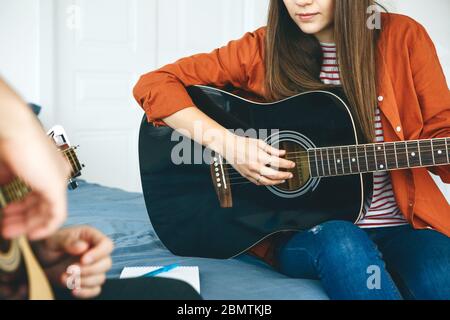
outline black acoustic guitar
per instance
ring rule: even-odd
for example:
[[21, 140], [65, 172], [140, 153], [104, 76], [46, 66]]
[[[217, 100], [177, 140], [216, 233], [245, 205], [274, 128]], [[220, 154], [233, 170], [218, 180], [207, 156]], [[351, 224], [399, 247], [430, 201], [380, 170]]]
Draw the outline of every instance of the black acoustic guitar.
[[445, 165], [449, 164], [449, 138], [389, 143], [366, 144], [343, 97], [339, 92], [317, 91], [304, 93], [279, 102], [266, 104], [252, 102], [218, 89], [202, 86], [195, 86], [187, 89], [196, 106], [227, 129], [233, 129], [235, 133], [264, 140], [269, 144], [287, 151], [286, 158], [298, 163], [293, 172], [294, 178], [281, 185], [273, 187], [256, 186], [244, 178], [221, 156], [178, 134], [168, 127], [154, 127], [144, 118], [141, 125], [139, 147], [141, 177], [145, 200], [152, 225], [165, 246], [176, 255], [218, 258], [228, 258], [238, 255], [267, 237], [277, 232], [304, 230], [329, 220], [342, 220], [357, 222], [361, 216], [366, 196], [371, 193], [373, 186], [373, 172]]

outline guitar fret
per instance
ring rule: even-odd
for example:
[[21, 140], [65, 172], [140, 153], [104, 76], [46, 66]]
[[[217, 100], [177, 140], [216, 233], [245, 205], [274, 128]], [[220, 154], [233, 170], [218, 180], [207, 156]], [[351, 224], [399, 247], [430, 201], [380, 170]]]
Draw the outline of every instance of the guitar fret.
[[76, 169], [77, 170], [75, 161], [71, 152], [70, 153], [70, 149], [67, 149], [66, 152], [66, 156], [69, 161], [71, 165], [72, 170], [74, 173]]
[[346, 147], [341, 147], [341, 156], [342, 160], [343, 172], [345, 174], [349, 174], [350, 172], [349, 162], [345, 157], [345, 151], [342, 149]]
[[320, 170], [323, 170], [322, 164], [320, 163], [319, 162], [318, 153], [318, 149], [316, 149], [315, 152], [317, 164], [317, 168], [318, 176], [319, 177], [323, 176], [323, 171]]
[[333, 148], [333, 155], [334, 163], [336, 171], [336, 175], [340, 175], [339, 174], [337, 163], [335, 148]]
[[80, 172], [82, 169], [81, 165], [78, 160], [77, 156], [76, 156], [74, 148], [71, 148], [69, 152], [70, 152], [72, 158], [73, 158], [75, 165], [76, 172]]
[[333, 176], [336, 174], [332, 172], [330, 163], [329, 152], [329, 148], [324, 149], [326, 150], [326, 152], [328, 167], [329, 175], [332, 176]]
[[347, 150], [348, 160], [349, 165], [350, 173], [352, 173], [351, 158], [350, 160], [351, 157], [350, 154], [349, 146], [347, 146]]
[[422, 157], [420, 145], [419, 141], [417, 141], [417, 146], [418, 150], [419, 160], [420, 166], [424, 165], [422, 163]]
[[399, 168], [399, 165], [397, 151], [397, 147], [396, 143], [393, 144], [394, 148], [394, 151], [396, 163], [396, 168]]
[[18, 188], [15, 181], [11, 184], [11, 192], [12, 198], [15, 202], [16, 201], [19, 199], [18, 191], [19, 192]]
[[384, 171], [386, 168], [386, 162], [382, 159], [386, 160], [386, 155], [383, 146], [383, 144], [377, 144], [375, 147], [375, 157], [377, 166], [377, 170], [375, 171]]
[[384, 154], [386, 168], [384, 169], [388, 170], [389, 169], [388, 165], [388, 161], [386, 151], [386, 145], [384, 144], [382, 145], [383, 147], [382, 146]]
[[405, 142], [405, 148], [406, 152], [407, 164], [408, 166], [406, 167], [410, 168], [411, 166], [410, 167], [409, 154], [408, 145], [406, 141]]
[[342, 147], [339, 148], [340, 156], [340, 163], [342, 167], [342, 174], [346, 175], [344, 174], [346, 174], [345, 169], [344, 160], [343, 158]]
[[82, 169], [82, 167], [77, 157], [74, 149], [72, 147], [71, 152], [71, 153], [76, 163], [77, 172], [80, 172]]
[[359, 146], [357, 146], [358, 153], [357, 151], [358, 157], [358, 165], [361, 173], [368, 172], [367, 166], [367, 162], [366, 151], [365, 145]]
[[8, 186], [5, 186], [4, 189], [4, 193], [5, 199], [7, 204], [11, 202], [11, 199], [9, 190]]
[[[319, 177], [319, 174], [317, 166], [317, 161], [316, 156], [315, 149], [311, 149], [307, 151], [310, 165], [311, 169], [310, 173], [312, 177]], [[314, 152], [314, 159], [312, 159], [312, 152]], [[316, 176], [314, 176], [314, 172], [316, 172]]]
[[448, 163], [448, 155], [446, 151], [445, 139], [436, 139], [432, 141], [433, 155], [433, 157], [435, 165], [439, 165]]
[[356, 146], [349, 146], [348, 148], [350, 163], [350, 168], [352, 173], [359, 173], [360, 171], [358, 163], [357, 150]]
[[8, 189], [9, 197], [11, 201], [15, 201], [15, 195], [16, 195], [15, 191], [15, 187], [14, 183], [11, 183], [8, 187]]
[[323, 176], [326, 176], [327, 175], [325, 171], [325, 166], [323, 158], [323, 149], [320, 149], [321, 159], [323, 174]]
[[368, 166], [368, 172], [373, 172], [377, 171], [377, 165], [375, 153], [375, 145], [371, 144], [373, 145], [366, 145], [366, 153], [368, 161], [367, 160]]
[[435, 164], [434, 153], [431, 139], [426, 140], [418, 141], [419, 148], [421, 156], [421, 166], [427, 167], [428, 166], [434, 166]]
[[378, 161], [376, 153], [376, 145], [372, 146], [374, 147], [373, 152], [374, 152], [375, 166], [375, 170], [373, 171], [378, 171]]
[[385, 153], [386, 155], [386, 164], [387, 170], [397, 169], [398, 167], [398, 161], [396, 152], [395, 143], [385, 143], [384, 146]]
[[434, 155], [433, 140], [430, 140], [431, 150], [433, 165], [436, 165], [435, 157]]
[[0, 189], [0, 209], [3, 209], [7, 204], [7, 198], [6, 200], [4, 193], [4, 189], [3, 191], [1, 187]]
[[356, 154], [357, 164], [358, 168], [358, 172], [361, 172], [361, 169], [359, 161], [358, 149], [357, 145], [355, 148]]
[[67, 160], [68, 159], [71, 166], [73, 172], [76, 170], [74, 169], [75, 167], [74, 158], [73, 160], [72, 156], [69, 151], [67, 151], [66, 156]]
[[419, 146], [418, 142], [410, 141], [411, 142], [406, 142], [408, 152], [409, 166], [410, 168], [419, 167], [421, 166], [421, 161], [419, 153]]
[[446, 151], [447, 159], [447, 163], [450, 163], [449, 156], [449, 152], [450, 154], [448, 147], [448, 141], [447, 143], [448, 138], [445, 139]]
[[366, 166], [367, 170], [365, 171], [370, 172], [368, 158], [367, 149], [367, 145], [364, 145], [365, 152]]
[[15, 179], [7, 185], [2, 188], [2, 201], [6, 204], [18, 201], [22, 199], [31, 191], [24, 183], [17, 179]]

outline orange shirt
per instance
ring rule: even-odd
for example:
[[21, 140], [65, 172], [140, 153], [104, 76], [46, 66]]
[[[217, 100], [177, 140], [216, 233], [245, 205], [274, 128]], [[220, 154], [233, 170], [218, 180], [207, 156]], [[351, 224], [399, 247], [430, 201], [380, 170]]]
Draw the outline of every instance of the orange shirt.
[[[382, 32], [378, 47], [379, 60], [377, 72], [379, 103], [386, 142], [450, 137], [450, 92], [433, 43], [426, 31], [420, 24], [405, 16], [394, 14], [382, 14]], [[253, 32], [245, 34], [241, 39], [229, 42], [227, 46], [219, 48], [208, 54], [199, 54], [185, 58], [142, 76], [134, 89], [135, 98], [145, 111], [149, 120], [157, 126], [164, 125], [162, 119], [180, 110], [194, 105], [184, 86], [199, 85], [208, 85], [218, 87], [230, 86], [260, 96], [264, 96], [264, 85], [265, 69], [264, 64], [265, 26]], [[450, 206], [430, 175], [427, 170], [437, 174], [446, 183], [450, 183], [450, 166], [390, 171], [394, 194], [399, 207], [406, 218], [415, 228], [434, 228], [450, 237]], [[265, 256], [270, 242], [266, 241], [253, 250], [258, 256]]]

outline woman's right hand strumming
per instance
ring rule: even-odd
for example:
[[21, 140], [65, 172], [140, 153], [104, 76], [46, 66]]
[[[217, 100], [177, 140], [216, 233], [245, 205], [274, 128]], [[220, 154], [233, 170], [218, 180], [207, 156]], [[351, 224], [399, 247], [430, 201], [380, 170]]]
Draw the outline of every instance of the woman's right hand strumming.
[[261, 140], [230, 134], [225, 140], [224, 146], [220, 153], [241, 175], [253, 183], [259, 186], [271, 186], [281, 184], [285, 182], [285, 180], [293, 178], [292, 172], [280, 171], [282, 169], [290, 170], [295, 167], [295, 162], [281, 158], [286, 155], [286, 151], [275, 148]]
[[295, 167], [295, 162], [281, 158], [286, 155], [286, 151], [277, 149], [260, 140], [239, 136], [232, 133], [195, 107], [188, 107], [164, 119], [165, 124], [186, 135], [195, 141], [222, 155], [241, 175], [257, 185], [271, 186], [280, 184], [294, 176], [289, 172], [279, 171], [283, 169], [290, 170]]

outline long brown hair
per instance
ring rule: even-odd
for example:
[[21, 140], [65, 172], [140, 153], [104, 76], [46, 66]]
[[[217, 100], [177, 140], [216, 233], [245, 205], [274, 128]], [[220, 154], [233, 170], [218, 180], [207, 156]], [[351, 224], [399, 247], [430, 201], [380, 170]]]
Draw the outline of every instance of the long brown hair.
[[[367, 10], [369, 6], [377, 4], [374, 0], [335, 0], [334, 27], [334, 37], [336, 45], [341, 81], [344, 92], [361, 131], [368, 142], [373, 142], [375, 135], [374, 123], [377, 94], [376, 64], [378, 31], [367, 27]], [[273, 101], [282, 99], [309, 90], [326, 90], [332, 86], [321, 83], [319, 76], [323, 57], [319, 41], [312, 35], [304, 34], [291, 18], [282, 0], [271, 0], [269, 10], [266, 38], [265, 63], [266, 70], [265, 85], [266, 99]]]

